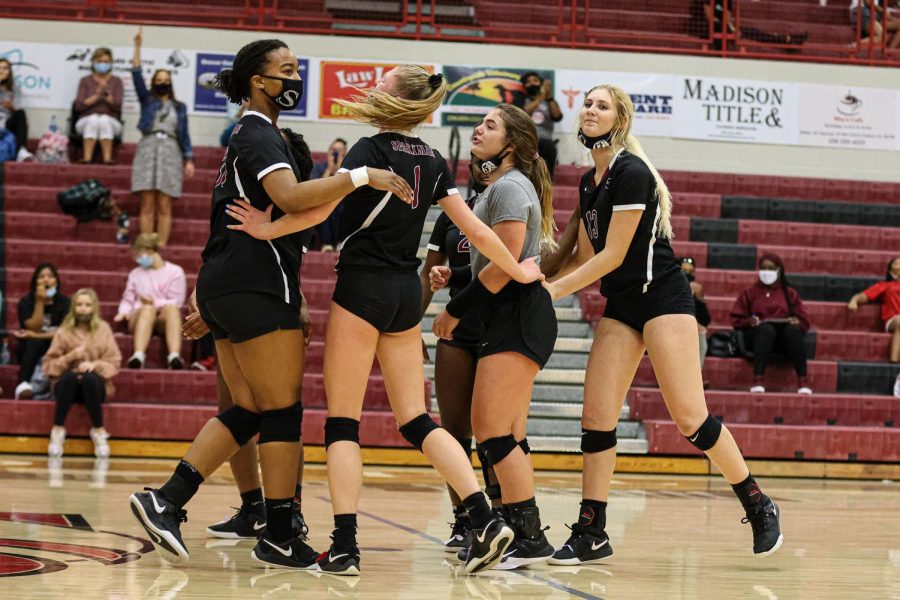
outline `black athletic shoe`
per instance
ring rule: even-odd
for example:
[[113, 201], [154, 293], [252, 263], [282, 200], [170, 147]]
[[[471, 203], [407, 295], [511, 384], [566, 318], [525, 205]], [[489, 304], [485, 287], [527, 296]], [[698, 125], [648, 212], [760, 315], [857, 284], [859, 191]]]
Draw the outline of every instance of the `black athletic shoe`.
[[472, 529], [472, 542], [468, 550], [464, 569], [466, 573], [474, 573], [491, 568], [499, 562], [514, 539], [514, 533], [512, 529], [502, 518], [496, 517], [489, 522], [484, 529]]
[[754, 546], [753, 550], [755, 555], [761, 557], [771, 554], [778, 550], [783, 542], [783, 536], [780, 527], [780, 508], [770, 497], [766, 497], [752, 509], [746, 513], [746, 517], [742, 519], [742, 523], [750, 523], [753, 532]]
[[308, 543], [308, 536], [309, 528], [305, 521], [303, 514], [299, 511], [295, 509], [292, 516], [292, 528], [296, 536], [301, 540]]
[[210, 536], [226, 539], [256, 539], [265, 534], [266, 518], [264, 503], [261, 502], [257, 505], [243, 506], [230, 518], [209, 526], [206, 531]]
[[331, 547], [327, 552], [321, 554], [318, 558], [318, 570], [326, 574], [345, 576], [358, 576], [360, 573], [360, 568], [361, 558], [358, 546], [354, 546], [346, 549], [335, 549], [333, 543]]
[[451, 525], [451, 535], [449, 539], [444, 542], [444, 551], [450, 553], [457, 552], [461, 549], [467, 549], [472, 540], [471, 526], [471, 522], [467, 514], [464, 513], [455, 515], [455, 521]]
[[559, 548], [547, 562], [552, 565], [574, 566], [599, 563], [613, 554], [609, 538], [605, 531], [590, 529], [576, 523], [570, 527], [572, 534], [563, 546]]
[[266, 536], [262, 536], [258, 541], [251, 554], [251, 559], [269, 566], [302, 570], [315, 570], [318, 555], [308, 544], [296, 537], [280, 544]]
[[554, 555], [554, 549], [542, 531], [535, 539], [529, 539], [517, 536], [504, 553], [500, 562], [492, 568], [498, 570], [510, 570], [525, 567], [529, 565], [545, 562]]
[[135, 493], [130, 496], [130, 508], [140, 524], [146, 531], [151, 541], [162, 557], [172, 562], [183, 562], [189, 558], [189, 553], [183, 541], [180, 530], [180, 524], [187, 521], [186, 512], [167, 500], [160, 494], [158, 489], [146, 488], [144, 492]]

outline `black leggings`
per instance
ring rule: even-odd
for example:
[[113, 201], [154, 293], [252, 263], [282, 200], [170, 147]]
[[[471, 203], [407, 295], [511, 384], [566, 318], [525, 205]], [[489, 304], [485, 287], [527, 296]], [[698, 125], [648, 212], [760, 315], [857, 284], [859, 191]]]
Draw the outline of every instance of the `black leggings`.
[[763, 323], [758, 326], [747, 330], [748, 344], [752, 347], [754, 354], [754, 374], [762, 377], [767, 367], [773, 351], [777, 350], [785, 354], [793, 365], [798, 376], [804, 378], [807, 374], [807, 359], [804, 341], [805, 334], [801, 328], [796, 325], [782, 323], [782, 324]]
[[27, 119], [24, 110], [15, 110], [7, 120], [5, 126], [6, 129], [12, 132], [15, 136], [18, 148], [24, 148], [28, 139], [28, 132]]
[[72, 403], [83, 402], [89, 414], [93, 427], [103, 427], [102, 404], [106, 397], [105, 384], [104, 380], [94, 373], [77, 374], [71, 371], [62, 375], [57, 382], [55, 388], [56, 405], [54, 425], [63, 426]]
[[17, 356], [17, 360], [20, 366], [18, 378], [18, 382], [29, 382], [31, 379], [37, 366], [51, 345], [51, 340], [32, 339], [24, 338], [18, 340], [16, 352]]
[[[437, 400], [442, 425], [455, 439], [471, 439], [473, 435], [471, 420], [471, 407], [477, 360], [470, 350], [444, 343], [438, 343], [435, 358], [435, 383]], [[448, 485], [453, 506], [458, 506], [461, 500], [452, 488]]]

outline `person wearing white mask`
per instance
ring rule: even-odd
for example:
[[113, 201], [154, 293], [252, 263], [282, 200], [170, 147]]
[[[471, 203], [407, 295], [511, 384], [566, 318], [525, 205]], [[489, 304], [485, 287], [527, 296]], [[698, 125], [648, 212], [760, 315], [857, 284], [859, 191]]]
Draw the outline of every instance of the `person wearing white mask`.
[[754, 380], [750, 392], [755, 393], [764, 393], [766, 389], [763, 383], [763, 376], [774, 351], [783, 352], [794, 366], [798, 379], [798, 394], [812, 394], [807, 377], [807, 359], [804, 340], [810, 324], [799, 293], [787, 281], [782, 260], [775, 254], [763, 254], [759, 260], [758, 282], [740, 294], [730, 312], [731, 325], [736, 329], [743, 330], [748, 347], [752, 348], [754, 355]]
[[32, 378], [38, 365], [49, 347], [55, 331], [59, 327], [69, 310], [71, 300], [60, 292], [60, 281], [57, 269], [52, 263], [42, 263], [35, 268], [29, 288], [29, 293], [21, 298], [18, 303], [18, 313], [20, 329], [13, 334], [18, 339], [16, 348], [17, 360], [20, 367], [15, 395], [16, 399], [31, 399], [33, 394]]
[[164, 336], [168, 354], [166, 360], [169, 369], [183, 369], [183, 361], [180, 354], [182, 341], [181, 331], [182, 323], [181, 310], [186, 298], [186, 279], [184, 271], [181, 267], [163, 259], [159, 253], [159, 244], [157, 234], [140, 234], [131, 245], [131, 253], [138, 266], [131, 271], [114, 322], [119, 323], [127, 321], [129, 331], [134, 335], [134, 351], [127, 364], [130, 369], [143, 369], [146, 359], [146, 352], [152, 333], [156, 331]]

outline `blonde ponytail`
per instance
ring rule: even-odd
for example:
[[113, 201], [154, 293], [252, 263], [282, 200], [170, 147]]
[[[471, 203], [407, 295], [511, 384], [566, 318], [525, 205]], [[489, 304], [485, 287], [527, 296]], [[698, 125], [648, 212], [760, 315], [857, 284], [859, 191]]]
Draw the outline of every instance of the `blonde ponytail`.
[[554, 252], [559, 248], [553, 233], [557, 230], [554, 217], [553, 192], [553, 183], [546, 163], [543, 158], [539, 157], [533, 161], [532, 170], [526, 174], [539, 196], [541, 209], [541, 251]]
[[664, 239], [672, 239], [674, 235], [671, 224], [672, 205], [671, 194], [663, 179], [657, 170], [650, 161], [637, 139], [633, 135], [628, 134], [626, 139], [625, 148], [631, 154], [641, 159], [651, 171], [656, 183], [656, 191], [660, 212], [657, 227], [657, 238]]
[[440, 107], [447, 92], [446, 80], [440, 75], [434, 75], [419, 65], [401, 65], [395, 68], [398, 72], [397, 95], [373, 89], [362, 95], [356, 95], [350, 100], [337, 99], [337, 103], [343, 107], [347, 116], [353, 120], [380, 128], [407, 131], [411, 130], [424, 122]]

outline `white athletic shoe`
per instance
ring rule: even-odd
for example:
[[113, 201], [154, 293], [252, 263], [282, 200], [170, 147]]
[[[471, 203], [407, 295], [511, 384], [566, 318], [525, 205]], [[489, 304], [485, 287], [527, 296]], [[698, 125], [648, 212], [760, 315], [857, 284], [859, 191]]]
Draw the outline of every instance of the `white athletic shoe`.
[[109, 458], [110, 454], [110, 448], [108, 442], [110, 436], [106, 429], [102, 427], [97, 428], [92, 428], [90, 431], [90, 437], [94, 445], [94, 451], [96, 458], [101, 459]]
[[807, 386], [802, 386], [804, 387], [800, 387], [797, 391], [798, 394], [809, 395], [813, 393], [811, 388]]
[[755, 385], [750, 388], [750, 393], [764, 393], [766, 392], [766, 388], [764, 386], [760, 385]]
[[19, 383], [15, 389], [14, 395], [15, 399], [31, 399], [33, 394], [33, 389], [30, 382], [24, 381]]
[[64, 449], [64, 444], [66, 437], [66, 429], [63, 427], [54, 425], [50, 433], [50, 438], [48, 446], [48, 456], [55, 458], [62, 457]]
[[34, 155], [30, 152], [23, 145], [18, 151], [16, 159], [18, 163], [19, 162], [31, 161], [34, 159]]

